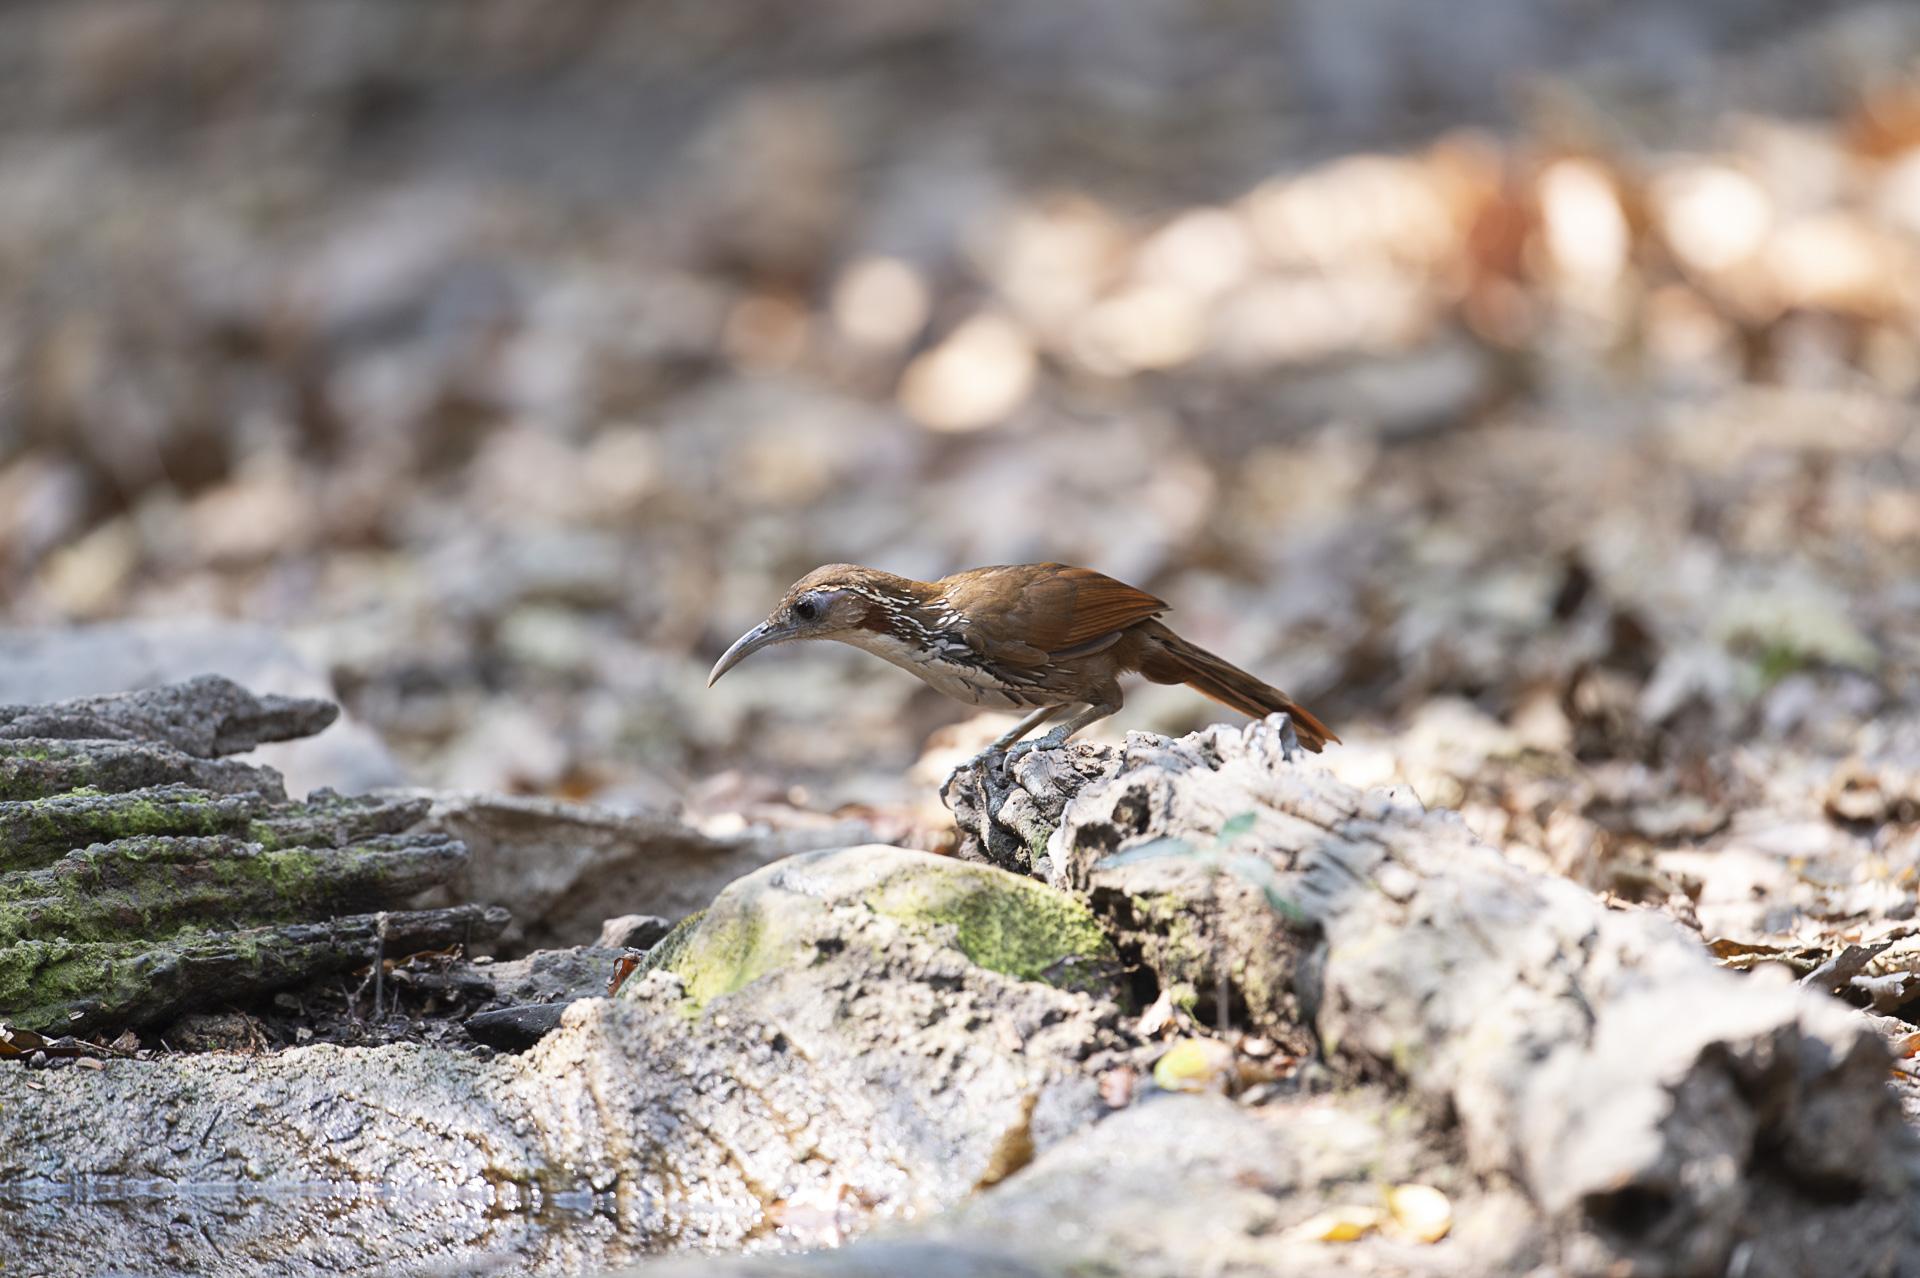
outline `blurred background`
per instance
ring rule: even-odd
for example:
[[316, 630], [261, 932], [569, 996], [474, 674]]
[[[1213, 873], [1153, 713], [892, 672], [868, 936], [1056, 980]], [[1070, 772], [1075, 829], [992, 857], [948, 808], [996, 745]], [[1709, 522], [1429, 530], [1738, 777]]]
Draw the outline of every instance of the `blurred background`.
[[[336, 687], [361, 734], [313, 779], [492, 788], [680, 810], [708, 824], [777, 812], [860, 814], [885, 836], [939, 841], [928, 793], [956, 756], [997, 729], [870, 658], [829, 645], [772, 651], [706, 690], [711, 660], [809, 567], [846, 559], [926, 578], [985, 563], [1055, 558], [1094, 566], [1172, 600], [1179, 630], [1290, 690], [1348, 738], [1329, 762], [1353, 781], [1399, 783], [1598, 886], [1654, 897], [1698, 881], [1691, 854], [1791, 870], [1803, 904], [1910, 912], [1919, 847], [1898, 761], [1920, 752], [1920, 7], [1797, 0], [1452, 0], [818, 1], [812, 4], [26, 0], [0, 5], [0, 598], [8, 624], [0, 701], [185, 663], [268, 684], [294, 666]], [[1093, 735], [1195, 728], [1217, 712], [1186, 689], [1148, 689]]]

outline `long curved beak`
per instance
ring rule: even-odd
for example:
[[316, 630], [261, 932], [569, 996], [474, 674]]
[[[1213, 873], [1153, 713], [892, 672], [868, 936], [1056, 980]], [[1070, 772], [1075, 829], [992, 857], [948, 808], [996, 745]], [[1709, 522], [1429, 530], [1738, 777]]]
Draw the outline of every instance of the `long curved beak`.
[[707, 686], [712, 687], [722, 675], [759, 649], [796, 637], [790, 628], [775, 626], [768, 622], [762, 622], [744, 634], [727, 649], [713, 667], [709, 675]]

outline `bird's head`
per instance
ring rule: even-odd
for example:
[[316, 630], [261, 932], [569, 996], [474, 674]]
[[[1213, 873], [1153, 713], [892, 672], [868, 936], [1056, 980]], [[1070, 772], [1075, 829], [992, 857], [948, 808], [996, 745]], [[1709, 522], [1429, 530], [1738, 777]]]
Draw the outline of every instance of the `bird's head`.
[[849, 564], [829, 564], [813, 570], [791, 585], [767, 618], [737, 639], [715, 663], [708, 680], [708, 687], [751, 654], [773, 644], [802, 639], [835, 639], [882, 626], [888, 600], [897, 600], [903, 606], [914, 602], [916, 582], [876, 570]]

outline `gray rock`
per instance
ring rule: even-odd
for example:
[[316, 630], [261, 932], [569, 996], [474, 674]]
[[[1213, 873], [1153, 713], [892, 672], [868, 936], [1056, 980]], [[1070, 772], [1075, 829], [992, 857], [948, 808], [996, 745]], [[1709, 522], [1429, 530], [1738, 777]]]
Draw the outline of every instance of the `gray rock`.
[[[1387, 1094], [1365, 1089], [1344, 1097], [1337, 1109], [1307, 1097], [1251, 1109], [1216, 1096], [1152, 1096], [1061, 1142], [1012, 1179], [902, 1236], [878, 1237], [812, 1256], [661, 1262], [631, 1271], [646, 1278], [710, 1275], [714, 1278], [858, 1278], [881, 1272], [967, 1275], [977, 1272], [1046, 1275], [1122, 1274], [1153, 1278], [1184, 1278], [1191, 1274], [1470, 1275], [1529, 1272], [1542, 1258], [1543, 1234], [1515, 1193], [1475, 1189], [1434, 1144], [1397, 1134]], [[1443, 1186], [1454, 1208], [1455, 1236], [1439, 1249], [1379, 1231], [1336, 1246], [1321, 1240], [1307, 1222], [1333, 1208], [1381, 1209], [1386, 1188], [1403, 1182]]]
[[478, 1013], [464, 1021], [465, 1027], [476, 1041], [505, 1051], [521, 1051], [530, 1047], [558, 1026], [562, 1016], [570, 1002], [562, 1001], [514, 1006]]
[[1030, 874], [1071, 799], [1089, 782], [1110, 777], [1121, 765], [1111, 752], [1079, 740], [1057, 750], [1028, 752], [1013, 764], [1011, 778], [1000, 765], [980, 762], [956, 771], [942, 787], [942, 798], [953, 813], [959, 838], [957, 856]]
[[243, 919], [257, 924], [298, 922], [372, 910], [405, 899], [445, 879], [465, 857], [460, 845], [442, 836], [373, 835], [319, 851], [307, 847], [270, 848], [231, 834], [200, 836], [161, 834], [125, 836], [70, 852], [42, 868], [0, 874], [0, 946], [41, 937], [75, 942], [129, 940], [129, 912], [173, 926], [219, 927]]
[[518, 1004], [558, 1001], [565, 1002], [606, 996], [610, 977], [625, 954], [623, 950], [598, 947], [574, 947], [565, 949], [540, 950], [520, 959], [491, 963], [484, 970], [499, 999], [506, 1003]]
[[[1879, 1032], [1830, 1001], [1713, 968], [1694, 939], [1653, 913], [1609, 910], [1571, 882], [1534, 873], [1475, 840], [1456, 817], [1341, 784], [1309, 760], [1287, 758], [1275, 724], [1032, 754], [990, 788], [963, 775], [954, 785], [996, 843], [1030, 866], [1037, 843], [1055, 887], [987, 865], [878, 846], [795, 855], [741, 877], [657, 944], [615, 999], [581, 997], [618, 951], [587, 949], [495, 966], [519, 1007], [505, 1019], [528, 1036], [557, 1021], [525, 1054], [484, 1060], [412, 1042], [359, 1052], [304, 1047], [265, 1057], [120, 1060], [58, 1076], [0, 1069], [0, 1198], [61, 1203], [11, 1219], [0, 1264], [184, 1235], [194, 1246], [165, 1253], [171, 1271], [220, 1273], [218, 1256], [243, 1254], [268, 1275], [304, 1273], [317, 1254], [338, 1271], [426, 1253], [452, 1268], [602, 1269], [664, 1250], [829, 1245], [870, 1227], [900, 1231], [817, 1256], [700, 1263], [717, 1274], [1074, 1273], [1610, 1273], [1893, 1274], [1913, 1251], [1916, 1154], [1883, 1081], [1889, 1060]], [[1248, 1084], [1249, 1049], [1222, 1083], [1238, 1097], [1165, 1097], [1146, 1082], [1156, 1050], [1133, 1035], [1123, 954], [1152, 981], [1224, 980], [1240, 1013], [1311, 1026], [1326, 1063]], [[1387, 1186], [1434, 1185], [1452, 1202], [1455, 1234], [1438, 1247], [1384, 1232], [1335, 1246], [1320, 1240], [1322, 1210], [1381, 1207]], [[557, 1195], [594, 1205], [581, 1229], [531, 1234], [496, 1222]], [[170, 1207], [139, 1229], [100, 1204], [159, 1186]], [[200, 1186], [238, 1184], [247, 1210], [205, 1206]], [[281, 1199], [320, 1182], [340, 1192], [302, 1213]], [[400, 1213], [376, 1207], [419, 1185]], [[1018, 793], [1020, 829], [998, 816]]]
[[863, 827], [854, 823], [842, 828], [774, 835], [751, 832], [724, 838], [710, 837], [667, 814], [620, 812], [587, 804], [484, 793], [436, 794], [422, 829], [451, 835], [469, 848], [469, 866], [448, 885], [448, 897], [509, 905], [519, 925], [507, 938], [521, 945], [542, 948], [593, 942], [610, 910], [633, 910], [677, 920], [703, 907], [729, 882], [792, 852], [862, 841]]
[[647, 949], [658, 943], [672, 927], [670, 921], [655, 915], [639, 914], [628, 914], [604, 920], [595, 946], [605, 949]]
[[919, 1278], [1065, 1278], [1074, 1271], [1067, 1265], [1017, 1253], [1012, 1245], [977, 1241], [961, 1242], [908, 1239], [877, 1239], [846, 1250], [793, 1255], [665, 1260], [627, 1272], [647, 1278], [894, 1278], [907, 1273]]
[[106, 741], [25, 741], [0, 739], [0, 800], [19, 800], [84, 789], [116, 793], [175, 784], [220, 795], [258, 795], [271, 799], [285, 799], [283, 780], [275, 770], [228, 759], [208, 759], [186, 754], [165, 745], [148, 742]]
[[1089, 911], [1077, 901], [1018, 876], [922, 852], [874, 845], [796, 855], [730, 884], [706, 911], [688, 919], [648, 954], [641, 970], [671, 972], [684, 984], [687, 997], [697, 1005], [732, 992], [768, 973], [815, 968], [844, 949], [849, 934], [865, 934], [870, 923], [960, 951], [974, 964], [1005, 975], [1124, 1000], [1117, 955]]

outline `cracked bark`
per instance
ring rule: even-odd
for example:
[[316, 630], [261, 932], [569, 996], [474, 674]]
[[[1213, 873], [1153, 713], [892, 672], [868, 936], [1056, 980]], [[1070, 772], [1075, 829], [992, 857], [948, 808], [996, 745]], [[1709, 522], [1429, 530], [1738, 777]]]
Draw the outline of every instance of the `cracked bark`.
[[29, 707], [0, 707], [0, 1020], [32, 1030], [89, 1035], [164, 1022], [186, 1009], [237, 1001], [392, 955], [490, 937], [505, 927], [505, 911], [462, 905], [436, 910], [405, 910], [409, 898], [455, 874], [467, 861], [464, 847], [442, 835], [402, 833], [424, 815], [429, 804], [416, 798], [347, 798], [324, 792], [290, 803], [277, 772], [218, 756], [321, 729], [336, 712], [327, 702], [253, 695], [224, 679], [205, 677], [142, 692]]

